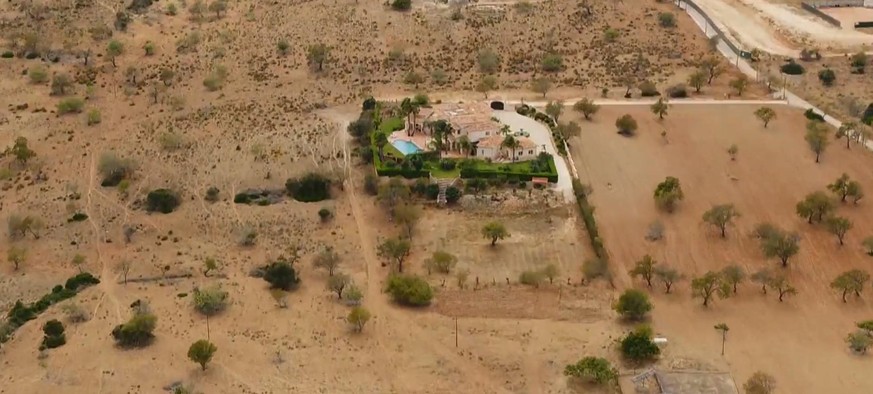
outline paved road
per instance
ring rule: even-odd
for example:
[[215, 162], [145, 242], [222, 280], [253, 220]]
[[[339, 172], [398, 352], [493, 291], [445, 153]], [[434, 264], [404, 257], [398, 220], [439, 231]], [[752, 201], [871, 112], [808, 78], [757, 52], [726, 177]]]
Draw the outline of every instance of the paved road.
[[558, 181], [555, 186], [556, 190], [563, 194], [565, 201], [571, 202], [575, 202], [575, 197], [572, 188], [572, 179], [566, 161], [558, 154], [550, 131], [547, 126], [531, 118], [518, 114], [511, 110], [506, 111], [493, 111], [492, 113], [500, 122], [509, 126], [512, 131], [520, 131], [522, 129], [530, 134], [530, 138], [538, 145], [545, 146], [546, 151], [552, 155], [554, 159], [558, 174]]

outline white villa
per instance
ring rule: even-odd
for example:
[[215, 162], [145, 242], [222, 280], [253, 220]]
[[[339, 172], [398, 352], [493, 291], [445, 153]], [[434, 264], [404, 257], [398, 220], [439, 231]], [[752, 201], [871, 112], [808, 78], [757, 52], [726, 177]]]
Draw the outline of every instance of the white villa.
[[471, 145], [470, 151], [466, 155], [497, 161], [517, 161], [533, 160], [545, 149], [526, 136], [515, 133], [514, 137], [518, 144], [514, 153], [502, 145], [509, 131], [492, 117], [492, 110], [486, 102], [476, 102], [474, 103], [450, 103], [436, 104], [429, 108], [420, 108], [418, 114], [407, 119], [405, 130], [395, 132], [395, 138], [409, 141], [421, 147], [428, 147], [431, 139], [433, 123], [439, 120], [443, 120], [450, 124], [452, 132], [447, 138], [447, 150], [465, 156], [459, 142], [462, 136], [466, 136]]

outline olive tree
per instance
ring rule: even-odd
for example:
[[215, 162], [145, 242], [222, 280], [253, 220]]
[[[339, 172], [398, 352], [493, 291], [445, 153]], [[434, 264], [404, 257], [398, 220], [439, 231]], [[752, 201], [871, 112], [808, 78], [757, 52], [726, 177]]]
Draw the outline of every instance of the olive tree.
[[703, 221], [710, 224], [719, 229], [722, 238], [726, 238], [726, 228], [733, 220], [735, 218], [740, 216], [739, 212], [736, 209], [733, 204], [722, 204], [720, 205], [715, 205], [703, 214]]
[[796, 213], [801, 217], [808, 220], [806, 221], [811, 224], [815, 221], [821, 222], [825, 217], [835, 209], [834, 204], [828, 195], [821, 191], [817, 191], [804, 196], [806, 197], [796, 204]]
[[736, 294], [738, 285], [745, 280], [746, 274], [740, 266], [736, 265], [731, 265], [724, 268], [721, 272], [722, 277], [725, 282], [729, 284], [732, 288], [733, 293]]
[[854, 269], [845, 272], [836, 277], [830, 284], [831, 288], [842, 292], [842, 301], [847, 303], [847, 295], [850, 293], [854, 293], [858, 298], [865, 285], [870, 279], [870, 275], [865, 271], [858, 269]]
[[325, 63], [329, 60], [329, 56], [331, 48], [326, 45], [322, 43], [312, 45], [307, 48], [307, 59], [310, 64], [315, 67], [318, 72], [322, 71]]
[[684, 278], [676, 269], [660, 265], [655, 268], [654, 275], [662, 282], [665, 288], [665, 293], [669, 294], [674, 283], [679, 281]]
[[772, 108], [768, 107], [759, 107], [754, 113], [756, 117], [762, 121], [765, 129], [771, 121], [776, 118], [776, 112]]
[[723, 280], [722, 274], [717, 272], [709, 271], [702, 276], [692, 279], [691, 285], [692, 291], [692, 297], [703, 299], [703, 306], [707, 307], [714, 296], [717, 294], [722, 298], [727, 298], [731, 295], [729, 283]]
[[353, 326], [355, 332], [362, 332], [365, 325], [369, 320], [371, 316], [370, 312], [366, 309], [362, 307], [359, 306], [352, 308], [352, 309], [347, 317], [346, 321]]
[[650, 106], [652, 112], [659, 117], [659, 120], [661, 120], [667, 115], [669, 108], [669, 104], [667, 99], [661, 96], [657, 101]]
[[760, 246], [765, 257], [770, 258], [779, 258], [783, 268], [787, 267], [789, 259], [799, 251], [799, 247], [798, 243], [800, 238], [798, 234], [794, 233], [789, 233], [778, 229], [775, 233], [761, 240]]
[[491, 239], [491, 245], [492, 247], [496, 246], [497, 241], [500, 240], [511, 237], [511, 235], [502, 223], [498, 222], [490, 222], [483, 226], [481, 230], [482, 236], [487, 239]]
[[444, 251], [440, 250], [433, 252], [432, 256], [425, 261], [425, 266], [429, 274], [434, 271], [444, 274], [449, 274], [456, 265], [458, 259], [454, 255]]
[[838, 239], [840, 246], [844, 246], [844, 239], [847, 232], [853, 227], [853, 223], [848, 219], [843, 217], [835, 216], [830, 216], [825, 221], [826, 227], [829, 232], [835, 235]]
[[341, 259], [338, 253], [331, 246], [327, 246], [320, 253], [315, 256], [312, 263], [314, 268], [320, 268], [324, 269], [328, 272], [329, 276], [333, 276], [340, 263]]
[[586, 120], [590, 120], [593, 115], [599, 111], [600, 106], [596, 104], [591, 100], [587, 98], [583, 98], [575, 103], [573, 107], [574, 110], [582, 114]]
[[828, 146], [829, 142], [826, 127], [823, 122], [812, 120], [807, 125], [807, 130], [804, 138], [808, 144], [810, 149], [815, 155], [815, 162], [820, 163], [820, 156]]
[[403, 263], [410, 253], [411, 245], [408, 240], [400, 238], [392, 238], [386, 240], [378, 246], [378, 256], [388, 260], [397, 271], [401, 273], [403, 272]]
[[641, 260], [637, 261], [633, 269], [629, 270], [629, 274], [634, 278], [639, 277], [643, 278], [646, 281], [647, 287], [652, 288], [652, 281], [654, 277], [657, 263], [649, 254], [643, 256]]
[[640, 320], [645, 317], [646, 314], [653, 309], [652, 305], [647, 294], [639, 290], [633, 289], [628, 289], [622, 294], [612, 308], [624, 318], [630, 320]]
[[832, 183], [827, 185], [827, 189], [840, 198], [840, 202], [846, 202], [849, 197], [852, 197], [852, 202], [856, 204], [864, 195], [859, 182], [851, 179], [846, 173], [844, 173]]
[[785, 275], [776, 275], [770, 278], [768, 285], [768, 287], [778, 292], [779, 296], [779, 301], [782, 302], [785, 295], [793, 295], [797, 294], [797, 290], [792, 285]]
[[679, 180], [677, 178], [668, 176], [665, 180], [657, 185], [654, 194], [655, 203], [656, 203], [658, 207], [669, 213], [674, 211], [676, 203], [684, 199], [684, 194], [681, 188]]

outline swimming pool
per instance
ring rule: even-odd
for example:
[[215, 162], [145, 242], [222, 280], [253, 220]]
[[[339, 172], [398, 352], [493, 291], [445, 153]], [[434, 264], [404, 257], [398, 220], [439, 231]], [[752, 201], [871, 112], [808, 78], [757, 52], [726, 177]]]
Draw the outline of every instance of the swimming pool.
[[392, 142], [393, 146], [399, 150], [402, 154], [407, 155], [415, 153], [421, 152], [421, 149], [415, 144], [409, 141], [403, 140], [396, 140]]

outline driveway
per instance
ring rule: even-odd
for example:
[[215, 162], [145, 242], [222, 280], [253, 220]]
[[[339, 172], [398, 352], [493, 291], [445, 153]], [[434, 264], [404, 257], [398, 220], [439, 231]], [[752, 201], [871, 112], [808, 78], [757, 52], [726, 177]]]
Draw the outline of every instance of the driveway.
[[565, 201], [570, 202], [575, 202], [575, 198], [572, 187], [572, 179], [566, 162], [563, 157], [558, 154], [550, 131], [547, 126], [531, 118], [519, 114], [513, 111], [499, 111], [495, 110], [491, 114], [502, 123], [508, 125], [513, 132], [523, 130], [530, 134], [530, 138], [538, 145], [545, 146], [546, 151], [553, 156], [558, 175], [558, 181], [553, 187], [564, 196]]

